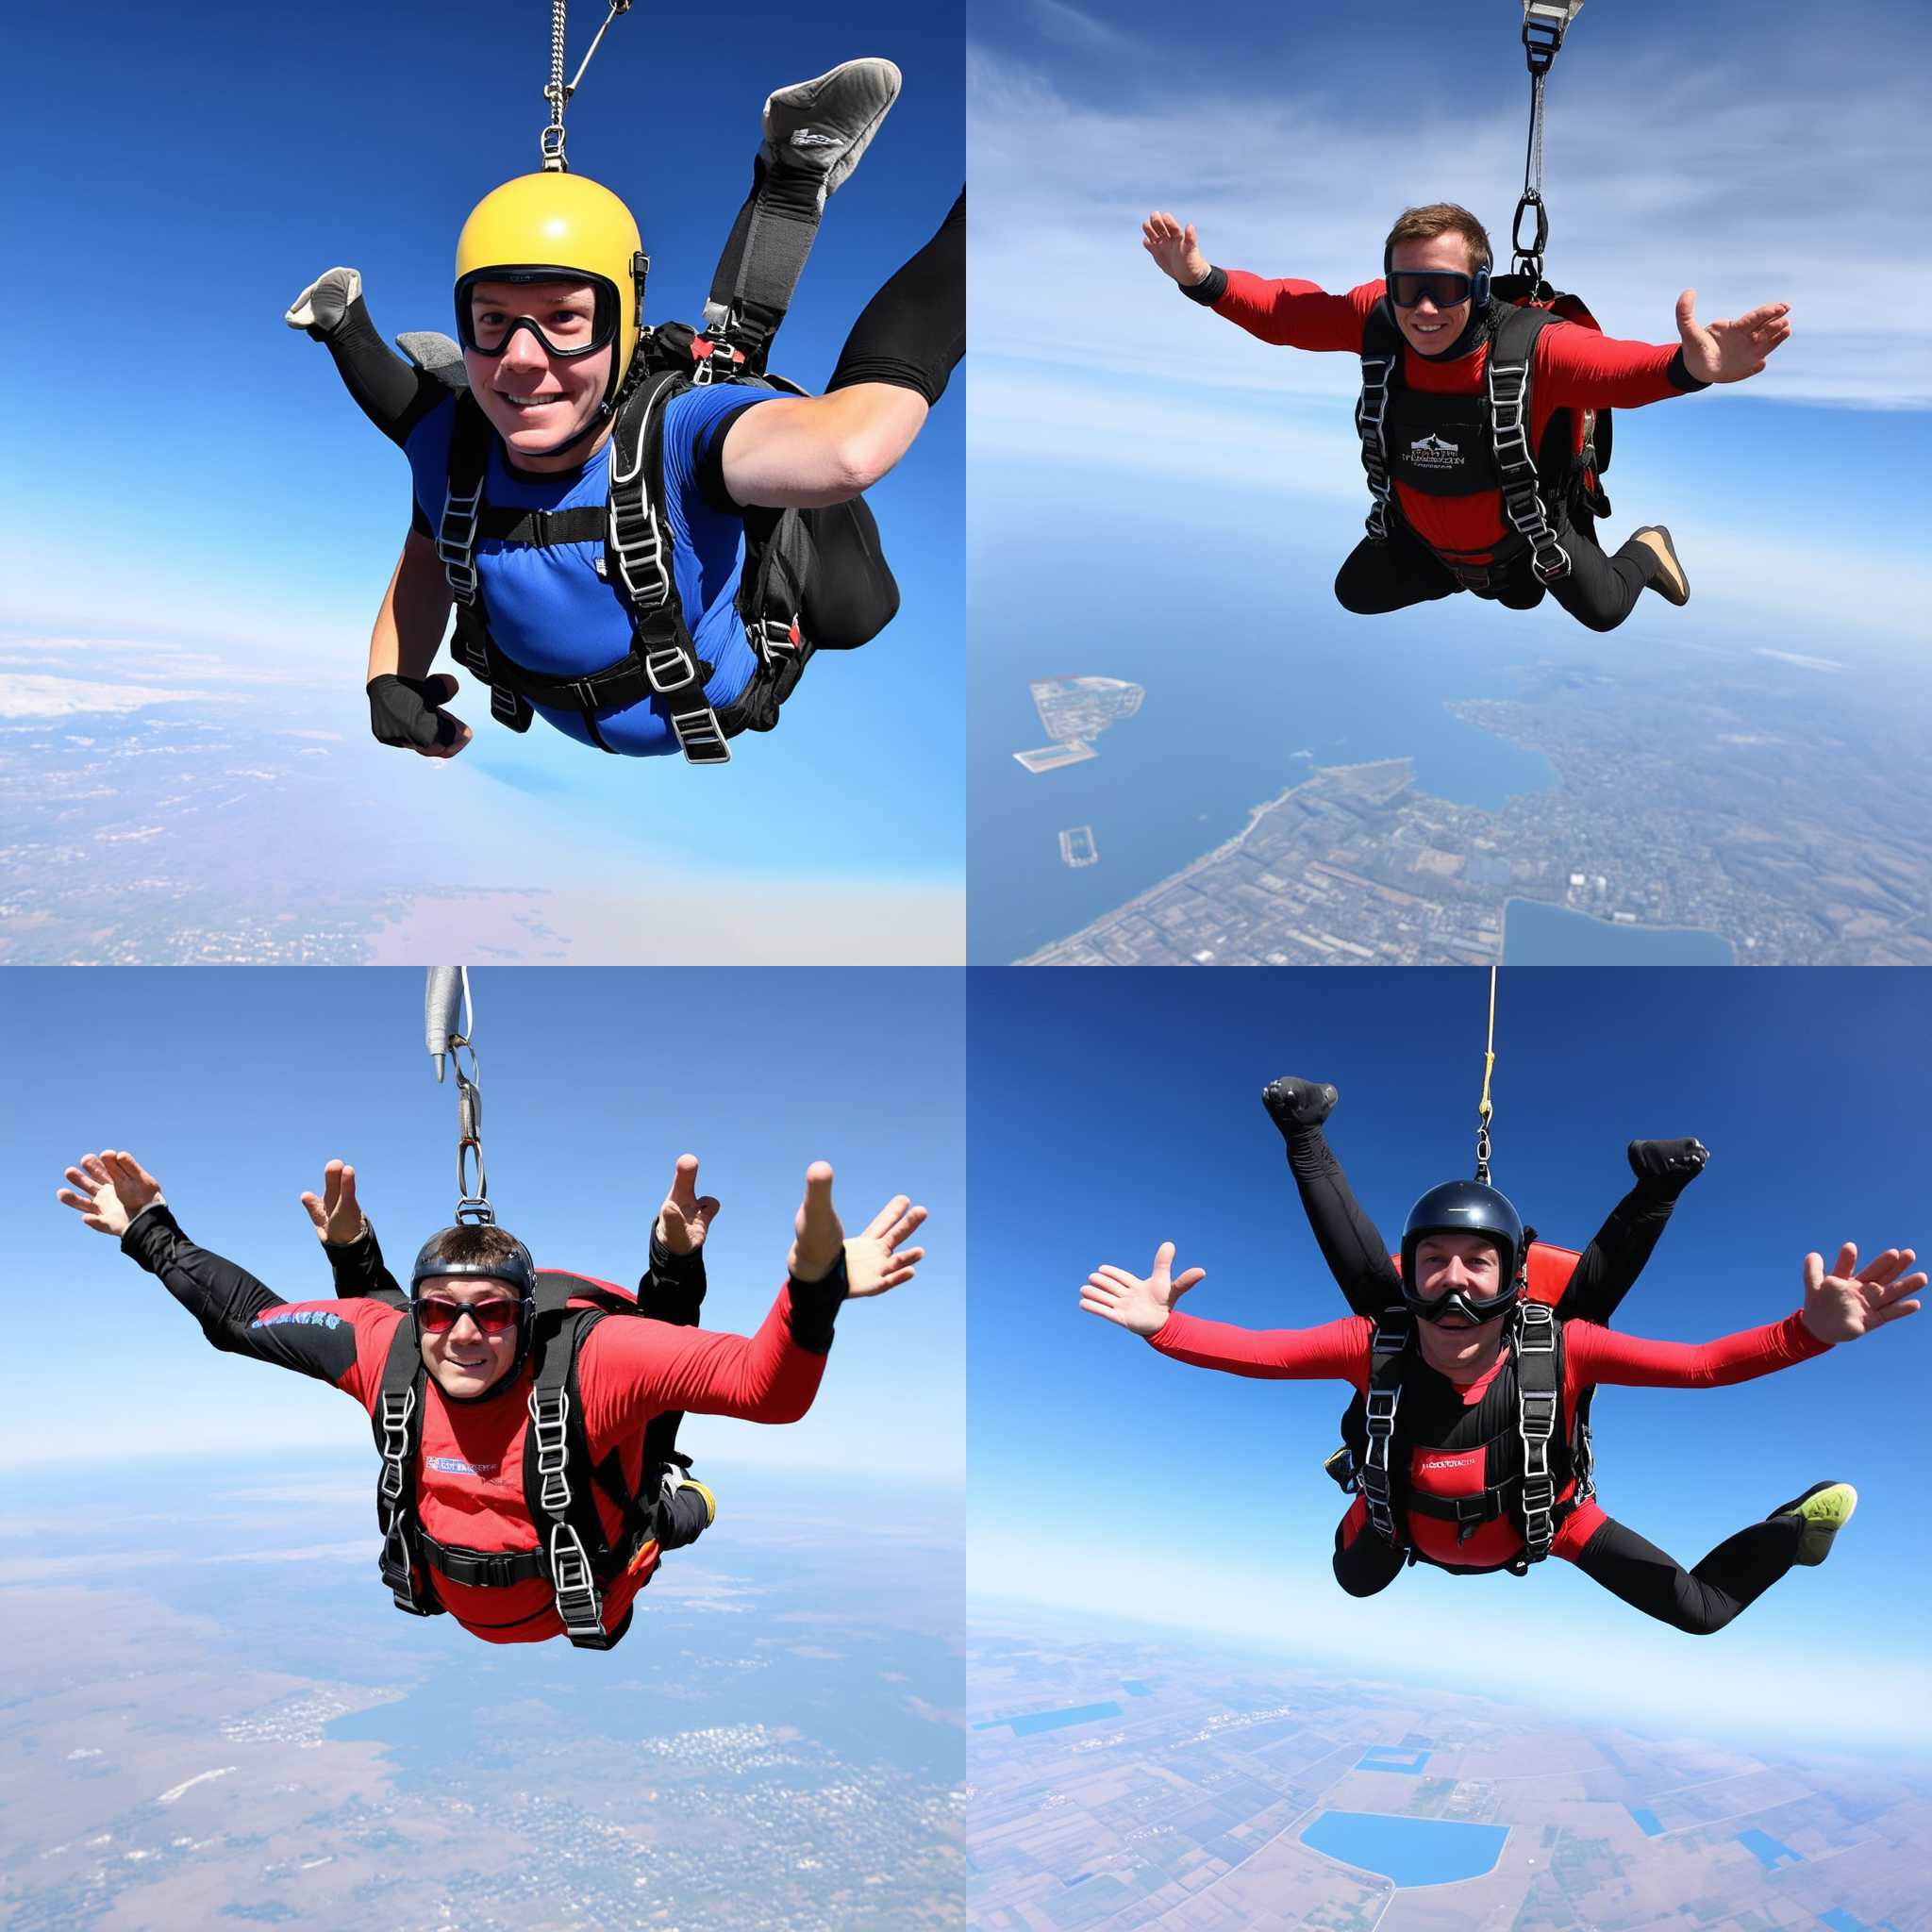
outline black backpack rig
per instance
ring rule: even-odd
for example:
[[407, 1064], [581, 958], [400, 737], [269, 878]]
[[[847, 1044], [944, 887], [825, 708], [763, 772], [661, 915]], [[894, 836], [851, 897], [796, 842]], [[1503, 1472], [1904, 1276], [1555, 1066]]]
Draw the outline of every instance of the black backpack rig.
[[[580, 1350], [602, 1320], [644, 1315], [633, 1297], [619, 1290], [562, 1272], [540, 1271], [536, 1278], [535, 1316], [527, 1357], [532, 1370], [522, 1483], [526, 1510], [541, 1541], [533, 1550], [488, 1552], [445, 1545], [429, 1537], [420, 1524], [416, 1477], [426, 1373], [413, 1322], [406, 1319], [392, 1336], [372, 1424], [382, 1465], [377, 1486], [377, 1515], [384, 1541], [378, 1567], [398, 1609], [416, 1616], [442, 1615], [428, 1567], [467, 1587], [508, 1588], [536, 1577], [549, 1582], [565, 1633], [578, 1649], [610, 1650], [629, 1630], [630, 1614], [609, 1634], [601, 1623], [605, 1594], [658, 1537], [658, 1503], [664, 1467], [645, 1463], [635, 1493], [625, 1484], [619, 1448], [592, 1462], [577, 1380]], [[608, 1538], [594, 1497], [599, 1490], [616, 1507], [621, 1521], [615, 1540]], [[372, 1296], [407, 1311], [408, 1300], [391, 1290]]]

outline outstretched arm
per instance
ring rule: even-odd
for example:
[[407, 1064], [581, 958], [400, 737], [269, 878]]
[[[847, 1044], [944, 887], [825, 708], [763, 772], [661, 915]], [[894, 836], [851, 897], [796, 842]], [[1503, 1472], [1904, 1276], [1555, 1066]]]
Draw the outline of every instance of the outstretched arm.
[[1173, 1277], [1174, 1243], [1161, 1243], [1147, 1278], [1108, 1264], [1096, 1270], [1080, 1291], [1081, 1308], [1147, 1339], [1158, 1352], [1191, 1364], [1250, 1376], [1270, 1378], [1360, 1380], [1366, 1370], [1372, 1324], [1353, 1317], [1310, 1329], [1257, 1331], [1180, 1314], [1174, 1304], [1206, 1276], [1198, 1267]]
[[1265, 279], [1243, 271], [1212, 266], [1199, 248], [1194, 226], [1157, 210], [1142, 225], [1143, 248], [1190, 300], [1208, 308], [1266, 342], [1313, 351], [1361, 352], [1365, 319], [1382, 293], [1382, 283], [1364, 284], [1344, 295], [1332, 294], [1311, 282], [1291, 279]]
[[472, 741], [471, 727], [442, 708], [458, 693], [458, 680], [448, 674], [429, 675], [446, 630], [453, 599], [431, 537], [411, 528], [378, 610], [369, 649], [366, 690], [371, 705], [373, 735], [381, 742], [440, 759], [456, 756]]
[[[88, 1155], [65, 1174], [71, 1185], [57, 1196], [97, 1232], [117, 1236], [129, 1258], [158, 1278], [197, 1321], [211, 1346], [271, 1362], [334, 1384], [361, 1399], [364, 1377], [359, 1372], [364, 1329], [370, 1323], [393, 1324], [395, 1316], [372, 1305], [288, 1304], [246, 1270], [190, 1241], [162, 1198], [158, 1183], [129, 1153]], [[370, 1341], [371, 1359], [379, 1364], [388, 1330]]]
[[1913, 1297], [1928, 1282], [1924, 1273], [1907, 1274], [1916, 1257], [1912, 1249], [1888, 1249], [1860, 1270], [1855, 1245], [1846, 1242], [1840, 1252], [1834, 1272], [1827, 1275], [1822, 1255], [1813, 1253], [1804, 1258], [1804, 1307], [1782, 1322], [1693, 1345], [1616, 1334], [1585, 1323], [1573, 1323], [1567, 1330], [1571, 1379], [1574, 1386], [1595, 1382], [1629, 1386], [1702, 1388], [1728, 1385], [1774, 1373], [1917, 1312], [1921, 1304]]
[[720, 450], [724, 486], [733, 502], [742, 507], [816, 507], [845, 501], [877, 482], [908, 450], [965, 348], [965, 200], [963, 192], [934, 238], [887, 282], [863, 311], [845, 344], [824, 396], [769, 402], [734, 417]]

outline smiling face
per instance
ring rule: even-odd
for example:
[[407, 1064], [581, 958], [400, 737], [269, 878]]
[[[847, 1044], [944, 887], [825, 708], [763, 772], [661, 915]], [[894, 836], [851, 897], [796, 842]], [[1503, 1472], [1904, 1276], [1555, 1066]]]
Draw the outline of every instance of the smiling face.
[[591, 281], [561, 281], [524, 284], [480, 279], [468, 288], [470, 341], [463, 352], [471, 391], [518, 466], [540, 473], [576, 469], [601, 446], [602, 439], [549, 456], [543, 455], [577, 435], [593, 420], [609, 381], [615, 349], [611, 343], [590, 353], [552, 353], [586, 349], [597, 334], [597, 291]]
[[[1439, 1233], [1425, 1235], [1416, 1247], [1414, 1291], [1429, 1301], [1459, 1290], [1473, 1303], [1494, 1300], [1507, 1290], [1501, 1252], [1493, 1242], [1474, 1234]], [[1423, 1320], [1414, 1324], [1424, 1360], [1454, 1380], [1468, 1380], [1484, 1372], [1494, 1359], [1501, 1345], [1505, 1323], [1495, 1320], [1477, 1324], [1452, 1311], [1440, 1321]]]
[[[1394, 309], [1405, 341], [1424, 355], [1437, 355], [1454, 345], [1469, 321], [1471, 304], [1466, 300], [1443, 310], [1426, 295], [1415, 308]], [[1475, 268], [1467, 238], [1453, 229], [1429, 238], [1394, 242], [1390, 255], [1391, 271], [1441, 270], [1471, 275]]]
[[[426, 1321], [419, 1321], [418, 1329], [422, 1357], [430, 1375], [444, 1393], [458, 1400], [473, 1400], [488, 1392], [510, 1371], [516, 1360], [521, 1332], [521, 1319], [492, 1332], [466, 1312], [448, 1327], [434, 1331]], [[427, 1276], [416, 1289], [419, 1299], [471, 1307], [485, 1304], [517, 1303], [516, 1290], [508, 1283], [471, 1276]]]

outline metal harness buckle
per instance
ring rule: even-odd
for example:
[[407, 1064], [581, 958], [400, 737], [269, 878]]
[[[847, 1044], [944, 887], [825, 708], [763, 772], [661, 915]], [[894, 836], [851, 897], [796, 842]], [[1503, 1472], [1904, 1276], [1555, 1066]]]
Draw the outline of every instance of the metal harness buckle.
[[537, 1449], [537, 1471], [541, 1479], [538, 1502], [546, 1514], [558, 1515], [568, 1508], [573, 1498], [567, 1474], [567, 1445], [566, 1427], [569, 1401], [567, 1392], [559, 1391], [547, 1402], [533, 1391], [528, 1406]]

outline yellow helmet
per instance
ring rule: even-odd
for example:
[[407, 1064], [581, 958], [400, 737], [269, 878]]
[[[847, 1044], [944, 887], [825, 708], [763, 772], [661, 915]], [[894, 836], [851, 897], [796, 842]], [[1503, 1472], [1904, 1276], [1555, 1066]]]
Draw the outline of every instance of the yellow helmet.
[[564, 278], [590, 281], [596, 290], [597, 307], [594, 349], [614, 341], [612, 367], [597, 420], [607, 416], [627, 373], [638, 344], [648, 260], [635, 218], [616, 194], [586, 177], [557, 171], [522, 175], [494, 190], [475, 208], [461, 229], [457, 247], [455, 293], [459, 340], [475, 349], [468, 285], [483, 277], [518, 283]]

